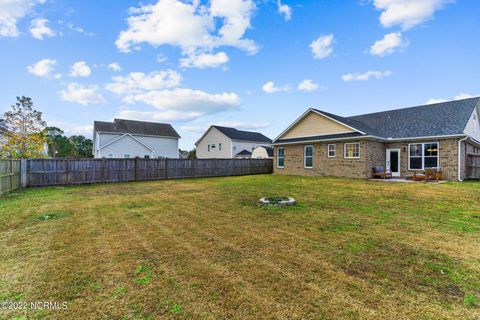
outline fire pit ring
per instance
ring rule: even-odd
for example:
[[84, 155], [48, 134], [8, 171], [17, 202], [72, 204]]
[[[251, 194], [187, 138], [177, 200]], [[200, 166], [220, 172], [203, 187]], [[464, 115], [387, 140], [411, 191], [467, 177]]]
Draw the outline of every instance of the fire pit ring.
[[296, 200], [294, 198], [290, 197], [264, 197], [259, 200], [259, 203], [262, 205], [285, 206], [292, 206], [296, 204]]

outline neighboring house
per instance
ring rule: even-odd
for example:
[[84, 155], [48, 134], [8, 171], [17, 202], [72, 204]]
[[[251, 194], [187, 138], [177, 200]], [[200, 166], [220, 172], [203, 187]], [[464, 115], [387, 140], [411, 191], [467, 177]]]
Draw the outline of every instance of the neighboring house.
[[93, 142], [94, 148], [93, 153], [95, 158], [133, 158], [137, 157], [144, 158], [179, 158], [179, 151], [178, 144], [180, 136], [178, 134], [170, 124], [156, 123], [118, 119], [113, 122], [94, 121], [94, 127]]
[[394, 177], [405, 177], [426, 168], [437, 168], [442, 170], [444, 179], [451, 180], [463, 180], [466, 175], [466, 154], [480, 154], [480, 125], [479, 120], [480, 98], [473, 98], [349, 117], [343, 117], [315, 109], [309, 109], [273, 141], [275, 157], [274, 174], [337, 176], [356, 178], [371, 178], [372, 166], [381, 165], [391, 171]]
[[251, 158], [254, 159], [269, 159], [273, 158], [273, 156], [274, 152], [273, 147], [267, 146], [257, 146], [252, 153]]
[[244, 131], [233, 128], [212, 125], [195, 144], [196, 146], [196, 155], [198, 159], [215, 158], [250, 158], [252, 152], [257, 146], [261, 145], [270, 146], [272, 141], [267, 137], [260, 133], [256, 132]]
[[245, 150], [243, 150], [239, 152], [235, 155], [235, 158], [240, 159], [250, 159], [252, 155], [252, 152], [249, 151], [244, 149]]

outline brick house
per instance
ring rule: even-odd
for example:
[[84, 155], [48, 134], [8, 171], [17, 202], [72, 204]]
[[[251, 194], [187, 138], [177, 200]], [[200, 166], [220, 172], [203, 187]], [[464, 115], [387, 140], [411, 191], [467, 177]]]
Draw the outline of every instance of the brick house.
[[343, 117], [315, 109], [309, 109], [295, 121], [273, 141], [275, 162], [274, 174], [321, 176], [332, 176], [369, 179], [372, 175], [372, 167], [379, 165], [392, 172], [393, 177], [403, 178], [428, 168], [439, 168], [443, 173], [443, 178], [447, 180], [463, 180], [466, 176], [466, 154], [480, 154], [480, 124], [479, 119], [480, 97], [473, 98], [348, 117]]

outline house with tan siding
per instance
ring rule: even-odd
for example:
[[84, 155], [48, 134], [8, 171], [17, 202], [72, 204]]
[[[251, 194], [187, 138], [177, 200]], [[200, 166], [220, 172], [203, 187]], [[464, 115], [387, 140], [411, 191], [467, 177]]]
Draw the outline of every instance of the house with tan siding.
[[219, 159], [246, 158], [251, 158], [252, 153], [257, 146], [271, 146], [271, 139], [260, 133], [235, 129], [235, 128], [213, 125], [212, 124], [195, 144], [196, 148], [196, 155], [198, 159], [210, 159], [215, 158]]
[[275, 162], [274, 167], [274, 174], [321, 176], [332, 176], [367, 179], [372, 177], [372, 168], [381, 166], [394, 177], [403, 178], [411, 177], [414, 173], [419, 175], [427, 169], [435, 169], [442, 174], [445, 180], [463, 180], [466, 176], [466, 160], [468, 154], [480, 154], [480, 124], [479, 120], [480, 98], [473, 98], [348, 117], [344, 117], [313, 108], [309, 109], [296, 120], [273, 141]]

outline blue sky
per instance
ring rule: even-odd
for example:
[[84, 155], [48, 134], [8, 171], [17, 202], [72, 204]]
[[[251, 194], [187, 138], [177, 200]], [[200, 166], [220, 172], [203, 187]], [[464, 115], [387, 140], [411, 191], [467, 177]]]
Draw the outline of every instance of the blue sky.
[[0, 112], [7, 111], [18, 95], [30, 96], [49, 124], [59, 126], [69, 134], [91, 135], [93, 120], [109, 121], [116, 117], [165, 122], [171, 123], [181, 135], [181, 148], [191, 149], [196, 140], [209, 125], [218, 124], [262, 132], [273, 139], [310, 106], [341, 115], [352, 115], [480, 95], [480, 43], [478, 39], [480, 27], [480, 2], [473, 0], [347, 0], [343, 1], [233, 0], [183, 1], [177, 0], [125, 1], [1, 0], [0, 5]]

